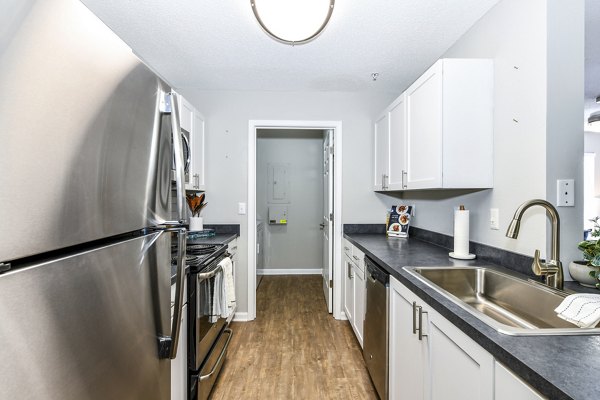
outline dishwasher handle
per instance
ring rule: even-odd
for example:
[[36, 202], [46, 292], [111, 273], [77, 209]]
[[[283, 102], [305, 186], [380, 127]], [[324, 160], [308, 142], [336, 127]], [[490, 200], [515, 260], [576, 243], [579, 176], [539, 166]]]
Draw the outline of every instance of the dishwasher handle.
[[388, 285], [389, 279], [390, 274], [382, 268], [378, 266], [375, 262], [368, 257], [365, 258], [366, 271], [370, 278], [380, 282], [380, 283], [384, 285]]

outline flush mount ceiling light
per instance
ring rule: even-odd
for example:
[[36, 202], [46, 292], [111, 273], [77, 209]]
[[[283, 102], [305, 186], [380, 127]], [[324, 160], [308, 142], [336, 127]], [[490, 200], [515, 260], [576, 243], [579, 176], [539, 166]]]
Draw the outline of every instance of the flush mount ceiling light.
[[324, 30], [330, 19], [333, 11], [335, 0], [250, 0], [253, 12], [257, 20], [266, 33], [276, 40], [286, 44], [295, 45], [307, 43], [315, 38]]

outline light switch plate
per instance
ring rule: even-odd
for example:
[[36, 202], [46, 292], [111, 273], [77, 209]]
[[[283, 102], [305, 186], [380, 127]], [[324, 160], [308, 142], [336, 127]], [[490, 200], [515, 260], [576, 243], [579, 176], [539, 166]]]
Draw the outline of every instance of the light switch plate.
[[495, 230], [499, 230], [499, 209], [497, 208], [491, 208], [490, 211], [490, 229]]
[[572, 207], [575, 205], [574, 188], [574, 179], [558, 179], [557, 182], [557, 206], [562, 207]]
[[241, 215], [245, 215], [246, 213], [246, 203], [242, 202], [238, 203], [238, 214]]

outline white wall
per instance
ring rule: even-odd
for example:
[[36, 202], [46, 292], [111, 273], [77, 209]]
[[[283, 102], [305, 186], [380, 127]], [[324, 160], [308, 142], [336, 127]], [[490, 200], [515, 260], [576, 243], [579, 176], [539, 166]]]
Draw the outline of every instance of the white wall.
[[239, 312], [247, 312], [247, 215], [237, 215], [237, 202], [247, 202], [248, 120], [313, 120], [342, 121], [343, 147], [343, 209], [342, 222], [347, 223], [385, 222], [386, 196], [371, 192], [372, 138], [372, 123], [374, 116], [400, 93], [380, 94], [360, 92], [216, 92], [182, 88], [178, 91], [206, 116], [207, 193], [209, 205], [204, 213], [205, 223], [236, 223], [241, 225], [241, 235], [239, 239], [239, 263], [236, 273], [236, 286]]
[[[319, 130], [310, 131], [298, 130], [268, 130], [268, 135], [262, 135], [260, 130], [257, 141], [257, 178], [256, 182], [257, 212], [265, 222], [265, 238], [264, 248], [265, 264], [264, 269], [323, 269], [323, 232], [318, 228], [323, 218], [323, 131]], [[289, 204], [285, 204], [288, 211], [288, 225], [268, 225], [268, 165], [274, 163], [282, 163], [289, 164]]]
[[[412, 220], [415, 226], [447, 234], [453, 234], [452, 208], [463, 203], [471, 212], [471, 239], [478, 242], [532, 256], [535, 249], [546, 250], [546, 216], [541, 208], [531, 209], [525, 214], [519, 238], [515, 240], [505, 238], [505, 232], [515, 210], [523, 201], [535, 198], [543, 198], [556, 203], [556, 178], [576, 178], [577, 208], [558, 208], [562, 218], [562, 259], [564, 264], [579, 257], [575, 244], [581, 238], [582, 188], [583, 137], [581, 133], [583, 105], [583, 1], [565, 2], [558, 0], [503, 0], [489, 12], [446, 53], [444, 57], [467, 58], [493, 58], [495, 70], [494, 117], [494, 189], [469, 193], [462, 191], [403, 194], [403, 197], [416, 205], [416, 217]], [[489, 225], [489, 208], [498, 208], [500, 212], [500, 230], [490, 230]], [[569, 18], [559, 18], [561, 13]]]

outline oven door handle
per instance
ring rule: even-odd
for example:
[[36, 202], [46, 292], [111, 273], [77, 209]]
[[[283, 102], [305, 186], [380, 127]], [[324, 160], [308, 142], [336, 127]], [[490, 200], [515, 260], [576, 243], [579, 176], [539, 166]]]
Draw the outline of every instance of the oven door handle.
[[208, 374], [199, 376], [198, 380], [201, 382], [205, 380], [210, 379], [215, 373], [217, 369], [221, 364], [225, 355], [232, 337], [233, 333], [231, 329], [227, 328], [223, 330], [223, 332], [228, 334], [228, 338], [217, 360], [211, 369], [211, 370]]
[[218, 273], [222, 271], [222, 266], [220, 265], [218, 265], [215, 269], [209, 272], [203, 273], [196, 273], [198, 282], [201, 282], [207, 279], [209, 279], [213, 277]]

